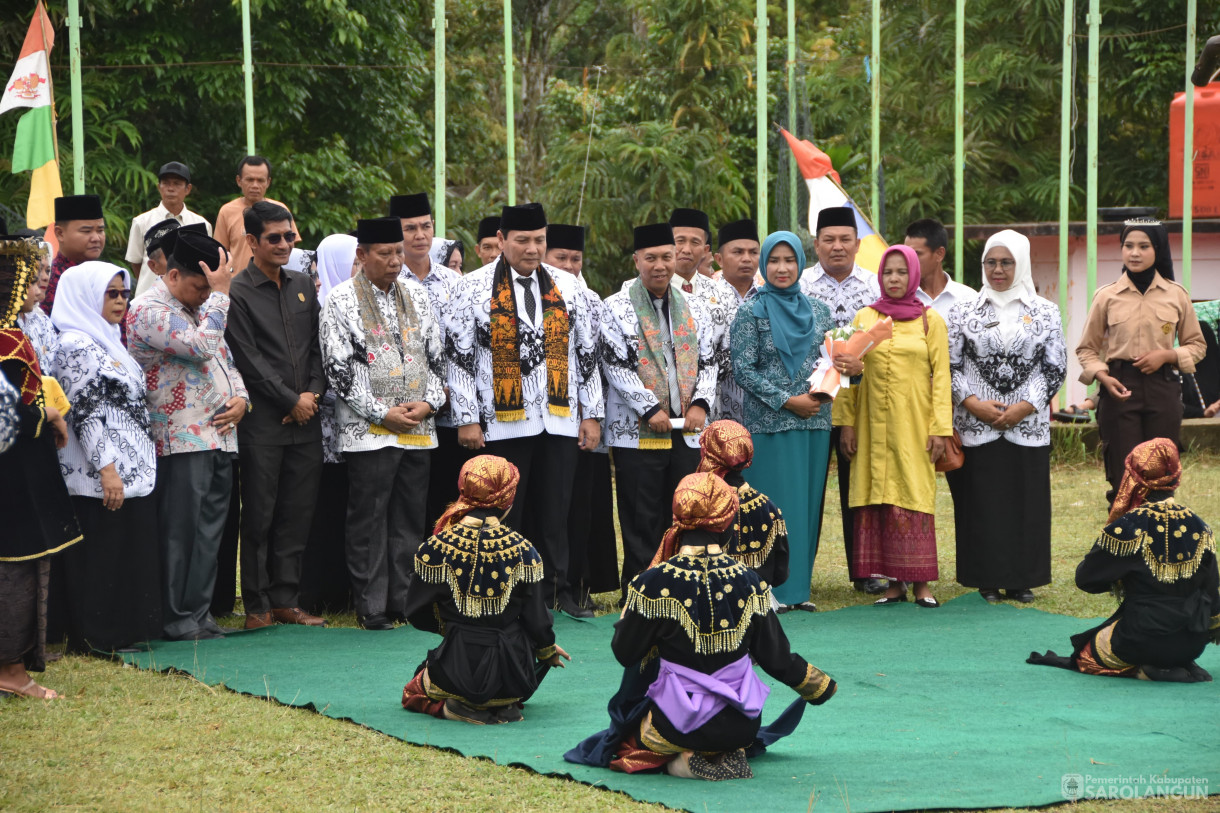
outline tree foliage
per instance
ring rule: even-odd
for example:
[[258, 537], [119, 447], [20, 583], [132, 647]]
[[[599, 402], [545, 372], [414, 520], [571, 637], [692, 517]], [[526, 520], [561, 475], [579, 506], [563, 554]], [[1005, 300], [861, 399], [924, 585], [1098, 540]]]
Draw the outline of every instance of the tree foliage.
[[[546, 203], [553, 220], [590, 225], [589, 276], [606, 292], [631, 273], [626, 252], [633, 224], [664, 219], [674, 206], [693, 205], [709, 210], [714, 225], [755, 211], [755, 4], [749, 0], [513, 0], [517, 197]], [[307, 246], [382, 210], [392, 191], [432, 190], [433, 130], [432, 3], [421, 0], [252, 0], [257, 148], [275, 165], [270, 195], [288, 203], [300, 218]], [[196, 177], [190, 206], [210, 217], [236, 192], [233, 168], [246, 151], [239, 0], [95, 0], [82, 5], [83, 105], [87, 188], [102, 195], [111, 230], [110, 256], [118, 256], [130, 217], [156, 203], [155, 168], [169, 159], [186, 161]], [[1061, 0], [970, 0], [966, 25], [966, 221], [1001, 222], [1055, 219], [1058, 209]], [[885, 0], [881, 73], [885, 232], [893, 240], [915, 216], [953, 217], [953, 0]], [[1103, 0], [1099, 196], [1103, 205], [1167, 205], [1168, 103], [1182, 85], [1185, 0]], [[475, 0], [448, 0], [446, 219], [451, 233], [470, 241], [477, 220], [506, 201], [502, 4]], [[868, 201], [870, 1], [797, 0], [799, 134], [828, 150], [857, 201]], [[1080, 113], [1073, 129], [1072, 214], [1084, 217], [1085, 3], [1077, 3], [1075, 95]], [[71, 113], [64, 8], [50, 3], [59, 42], [52, 56], [65, 187], [71, 189]], [[786, 120], [785, 3], [769, 7], [768, 77], [770, 118]], [[0, 146], [0, 200], [23, 211], [29, 176], [7, 174], [7, 146]], [[32, 13], [31, 7], [0, 22], [0, 52], [16, 55]], [[1198, 20], [1201, 37], [1220, 30], [1220, 6], [1203, 3]], [[0, 116], [0, 145], [10, 145], [19, 114]], [[783, 146], [772, 138], [768, 186], [774, 190]], [[772, 213], [788, 206], [772, 195]]]

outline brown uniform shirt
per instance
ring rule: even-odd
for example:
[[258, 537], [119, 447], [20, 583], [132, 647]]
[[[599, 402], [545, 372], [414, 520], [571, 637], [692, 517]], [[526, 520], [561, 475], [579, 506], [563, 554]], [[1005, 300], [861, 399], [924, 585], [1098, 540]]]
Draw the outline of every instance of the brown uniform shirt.
[[[1132, 361], [1144, 354], [1157, 349], [1175, 349], [1179, 371], [1193, 373], [1197, 362], [1205, 356], [1206, 346], [1192, 303], [1185, 289], [1157, 273], [1145, 294], [1141, 295], [1127, 274], [1123, 273], [1118, 281], [1097, 289], [1076, 352], [1083, 369], [1080, 382], [1092, 384], [1098, 372], [1107, 371], [1109, 361], [1118, 360]], [[1175, 337], [1180, 345], [1174, 348]]]
[[[250, 205], [243, 196], [222, 205], [217, 215], [214, 238], [230, 251], [233, 269], [244, 269], [252, 258], [252, 251], [245, 240], [244, 213]], [[288, 208], [284, 203], [268, 198], [263, 198], [268, 202]], [[301, 231], [300, 224], [295, 222], [294, 217], [293, 230], [299, 235]]]

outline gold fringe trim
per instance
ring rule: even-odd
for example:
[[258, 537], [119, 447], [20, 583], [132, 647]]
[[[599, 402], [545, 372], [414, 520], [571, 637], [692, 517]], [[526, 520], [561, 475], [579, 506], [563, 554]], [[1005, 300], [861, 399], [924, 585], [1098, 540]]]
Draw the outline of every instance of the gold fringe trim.
[[1192, 557], [1178, 562], [1163, 562], [1158, 559], [1154, 550], [1155, 539], [1143, 531], [1138, 531], [1132, 539], [1119, 539], [1104, 531], [1097, 542], [1100, 547], [1116, 556], [1128, 556], [1142, 551], [1144, 561], [1153, 576], [1161, 583], [1168, 584], [1191, 577], [1196, 573], [1201, 562], [1202, 553], [1216, 550], [1214, 536], [1210, 531], [1202, 534]]
[[755, 616], [766, 616], [770, 611], [769, 594], [765, 591], [753, 594], [743, 599], [745, 603], [735, 627], [708, 633], [701, 632], [683, 602], [673, 597], [650, 598], [642, 594], [632, 585], [629, 590], [624, 610], [630, 610], [650, 619], [660, 619], [677, 621], [694, 645], [697, 654], [713, 654], [733, 652], [739, 648]]
[[[524, 537], [490, 518], [484, 528], [463, 521], [426, 540], [414, 559], [415, 571], [425, 583], [447, 585], [461, 615], [472, 618], [498, 615], [504, 611], [515, 587], [520, 583], [537, 583], [543, 580], [545, 566], [541, 559], [533, 563], [522, 562], [522, 548], [533, 549]], [[486, 592], [475, 594], [462, 583], [470, 584], [480, 569], [489, 567], [501, 572], [490, 578], [496, 586], [484, 585]], [[443, 558], [438, 564], [430, 561], [433, 554], [439, 552]], [[484, 548], [483, 543], [507, 543], [500, 547]], [[474, 589], [479, 591], [480, 585], [474, 584]]]
[[513, 410], [497, 410], [495, 413], [496, 420], [500, 422], [510, 422], [523, 420], [527, 417], [524, 409], [515, 409]]
[[671, 437], [667, 436], [662, 438], [651, 438], [641, 437], [639, 441], [639, 449], [644, 450], [668, 450], [672, 448], [672, 441]]
[[571, 410], [569, 406], [561, 406], [552, 404], [548, 404], [548, 408], [550, 413], [555, 416], [565, 418], [569, 418], [571, 415]]
[[[738, 513], [737, 546], [730, 554], [735, 560], [752, 569], [762, 567], [771, 554], [775, 544], [780, 535], [787, 535], [786, 524], [777, 506], [774, 516], [768, 524], [767, 535], [760, 549], [749, 549], [749, 539], [743, 538], [740, 520], [753, 510], [757, 509], [768, 500], [767, 496], [751, 488], [748, 483], [738, 488], [739, 498], [747, 498], [742, 501]], [[749, 536], [754, 537], [753, 528], [749, 528]]]

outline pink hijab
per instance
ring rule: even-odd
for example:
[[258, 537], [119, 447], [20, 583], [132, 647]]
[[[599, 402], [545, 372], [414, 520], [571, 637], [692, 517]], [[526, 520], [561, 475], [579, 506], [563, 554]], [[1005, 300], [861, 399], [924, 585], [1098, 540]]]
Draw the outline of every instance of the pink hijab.
[[911, 321], [924, 315], [925, 307], [916, 294], [919, 288], [921, 278], [919, 261], [915, 251], [906, 245], [891, 246], [884, 252], [879, 265], [879, 278], [883, 272], [886, 260], [891, 253], [898, 252], [905, 258], [908, 270], [908, 288], [902, 298], [891, 298], [885, 291], [884, 285], [881, 285], [881, 297], [871, 304], [872, 308], [891, 317], [896, 321]]

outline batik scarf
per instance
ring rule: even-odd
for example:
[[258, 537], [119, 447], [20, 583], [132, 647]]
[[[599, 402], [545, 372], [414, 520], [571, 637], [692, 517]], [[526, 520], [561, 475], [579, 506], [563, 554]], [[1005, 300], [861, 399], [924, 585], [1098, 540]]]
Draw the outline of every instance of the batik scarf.
[[730, 472], [743, 470], [751, 465], [753, 453], [752, 435], [743, 425], [731, 420], [718, 420], [708, 425], [700, 436], [701, 458], [697, 471], [702, 472], [710, 472], [722, 478]]
[[[637, 319], [638, 357], [638, 374], [642, 382], [658, 399], [661, 414], [669, 416], [674, 406], [670, 402], [661, 321], [652, 302], [652, 296], [642, 282], [637, 280], [628, 287], [628, 295]], [[696, 324], [682, 293], [671, 286], [669, 290], [669, 319], [672, 329], [672, 339], [681, 403], [677, 412], [684, 415], [692, 400], [698, 375], [699, 353]], [[640, 418], [639, 425], [639, 449], [669, 449], [673, 440], [670, 432], [657, 433], [650, 429], [646, 420]]]
[[1109, 515], [1109, 521], [1113, 521], [1141, 505], [1150, 491], [1175, 491], [1180, 483], [1182, 470], [1178, 451], [1175, 442], [1165, 438], [1155, 438], [1138, 445], [1130, 452], [1125, 461], [1125, 470]]
[[[391, 406], [425, 400], [428, 372], [426, 349], [418, 315], [411, 299], [402, 284], [395, 282], [388, 293], [395, 308], [398, 330], [390, 330], [381, 312], [372, 283], [361, 273], [353, 278], [364, 337], [371, 390], [377, 399]], [[406, 432], [397, 435], [397, 443], [414, 447], [431, 445], [432, 439], [429, 423], [425, 420]], [[375, 423], [369, 430], [374, 434], [392, 434], [389, 430]]]
[[[501, 256], [494, 271], [490, 309], [490, 324], [492, 363], [492, 390], [496, 420], [501, 422], [525, 420], [525, 415], [517, 313], [513, 277], [506, 260]], [[563, 297], [541, 265], [533, 274], [538, 284], [543, 316], [548, 409], [552, 415], [570, 417], [568, 369], [570, 321]]]
[[425, 583], [448, 585], [459, 612], [470, 618], [497, 615], [504, 611], [517, 584], [541, 582], [544, 571], [542, 559], [531, 543], [493, 517], [482, 519], [466, 516], [476, 509], [507, 509], [512, 505], [519, 480], [518, 469], [503, 458], [481, 454], [464, 464], [459, 475], [459, 497], [440, 518], [431, 537], [422, 543], [415, 557], [415, 571]]
[[[697, 654], [731, 653], [739, 649], [755, 617], [764, 616], [770, 611], [769, 594], [751, 571], [715, 547], [679, 549], [679, 553], [640, 573], [628, 587], [625, 609], [651, 619], [676, 621], [688, 636]], [[737, 510], [737, 498], [732, 488], [710, 473], [689, 475], [680, 483], [674, 499], [675, 527], [684, 526], [723, 530], [731, 521]], [[714, 522], [707, 519], [710, 515], [717, 517]]]
[[720, 533], [727, 529], [736, 516], [739, 507], [736, 491], [720, 478], [710, 473], [704, 472], [686, 476], [680, 482], [672, 499], [673, 523], [665, 533], [661, 544], [649, 566], [655, 566], [674, 556], [678, 551], [682, 532], [699, 529]]

